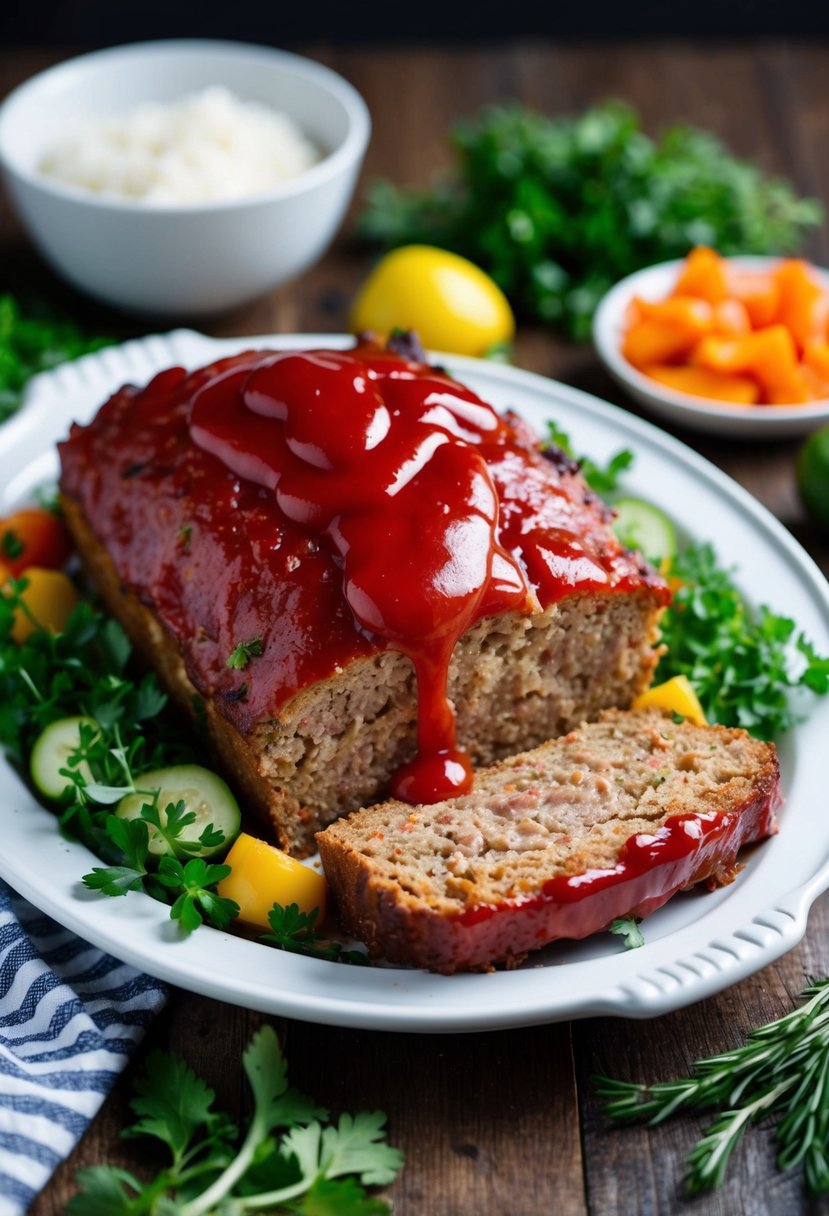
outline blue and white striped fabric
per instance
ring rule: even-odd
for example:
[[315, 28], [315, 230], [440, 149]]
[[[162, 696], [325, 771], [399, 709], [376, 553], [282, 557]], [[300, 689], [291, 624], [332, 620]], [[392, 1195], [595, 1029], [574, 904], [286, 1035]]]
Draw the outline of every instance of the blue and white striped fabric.
[[0, 1216], [20, 1216], [85, 1131], [166, 996], [164, 985], [103, 953], [45, 917], [0, 881]]

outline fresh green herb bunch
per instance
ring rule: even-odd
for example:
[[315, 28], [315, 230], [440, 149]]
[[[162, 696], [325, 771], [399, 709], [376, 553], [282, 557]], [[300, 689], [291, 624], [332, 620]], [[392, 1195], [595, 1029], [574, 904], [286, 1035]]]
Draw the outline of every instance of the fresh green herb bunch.
[[25, 312], [11, 294], [2, 294], [0, 298], [0, 423], [19, 408], [27, 382], [35, 374], [55, 367], [59, 364], [108, 345], [112, 339], [85, 336], [72, 322], [56, 317], [42, 306], [33, 306]]
[[798, 198], [786, 181], [765, 178], [756, 167], [736, 159], [714, 135], [688, 126], [674, 126], [657, 142], [645, 135], [633, 109], [610, 101], [577, 117], [549, 118], [516, 105], [489, 108], [455, 127], [452, 138], [459, 165], [452, 181], [421, 191], [398, 188], [386, 181], [375, 182], [368, 191], [368, 209], [359, 222], [360, 235], [388, 247], [422, 242], [454, 250], [485, 268], [524, 316], [555, 325], [580, 341], [589, 336], [591, 318], [601, 296], [620, 278], [646, 265], [684, 255], [695, 245], [711, 245], [724, 255], [796, 251], [807, 227], [822, 221], [819, 203]]
[[[119, 819], [109, 807], [140, 787], [140, 775], [150, 770], [195, 759], [193, 745], [174, 715], [166, 710], [167, 698], [153, 673], [140, 676], [130, 668], [131, 644], [120, 626], [82, 601], [74, 610], [61, 634], [38, 628], [19, 646], [10, 638], [15, 612], [27, 611], [20, 595], [26, 584], [25, 578], [9, 583], [0, 599], [0, 743], [15, 764], [23, 768], [36, 738], [48, 725], [65, 717], [81, 715], [91, 720], [79, 726], [79, 747], [67, 757], [66, 787], [58, 817], [64, 830], [90, 847], [106, 864], [83, 878], [87, 886], [115, 896], [138, 888], [171, 905], [171, 916], [188, 932], [205, 920], [224, 928], [239, 911], [234, 903], [216, 895], [215, 884], [229, 872], [226, 866], [209, 865], [200, 858], [187, 856], [194, 848], [180, 834], [196, 819], [181, 803], [163, 808], [149, 795], [138, 820]], [[149, 852], [150, 828], [163, 835], [171, 852], [157, 860]], [[222, 837], [208, 824], [197, 845], [219, 846]]]
[[798, 721], [797, 705], [792, 700], [792, 691], [801, 687], [819, 695], [829, 694], [829, 657], [820, 656], [794, 622], [763, 605], [755, 611], [744, 600], [734, 581], [732, 572], [719, 567], [711, 544], [685, 546], [673, 561], [671, 573], [679, 582], [672, 605], [660, 620], [666, 651], [655, 674], [657, 683], [683, 673], [690, 680], [710, 721], [743, 727], [757, 736], [770, 740]]
[[713, 1110], [721, 1112], [688, 1156], [687, 1191], [692, 1194], [721, 1186], [732, 1155], [748, 1126], [766, 1117], [775, 1118], [779, 1169], [801, 1165], [808, 1190], [813, 1195], [829, 1192], [829, 978], [811, 982], [802, 995], [806, 1003], [787, 1016], [749, 1033], [743, 1046], [696, 1062], [691, 1076], [648, 1086], [602, 1077], [594, 1078], [600, 1095], [606, 1100], [605, 1111], [613, 1119], [624, 1122], [643, 1121], [654, 1127], [678, 1112], [690, 1110]]
[[328, 1112], [289, 1085], [285, 1059], [274, 1031], [267, 1025], [255, 1034], [242, 1059], [254, 1100], [253, 1113], [240, 1145], [237, 1131], [227, 1115], [214, 1109], [215, 1093], [177, 1056], [155, 1051], [148, 1057], [145, 1075], [136, 1082], [132, 1108], [137, 1121], [122, 1134], [126, 1137], [150, 1137], [164, 1144], [171, 1162], [146, 1183], [124, 1169], [104, 1164], [83, 1169], [75, 1177], [82, 1190], [66, 1205], [69, 1216], [204, 1216], [214, 1213], [235, 1216], [261, 1211], [287, 1216], [384, 1216], [391, 1210], [385, 1201], [366, 1195], [365, 1186], [384, 1186], [391, 1182], [404, 1164], [401, 1152], [385, 1143], [385, 1115], [380, 1111], [341, 1115], [336, 1124], [328, 1124]]

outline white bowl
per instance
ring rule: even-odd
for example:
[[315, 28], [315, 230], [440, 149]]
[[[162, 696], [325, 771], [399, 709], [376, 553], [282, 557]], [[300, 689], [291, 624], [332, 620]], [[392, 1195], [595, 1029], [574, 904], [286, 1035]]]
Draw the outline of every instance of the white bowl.
[[[650, 266], [623, 279], [604, 296], [594, 317], [593, 338], [598, 355], [610, 373], [631, 395], [651, 412], [674, 423], [703, 432], [736, 438], [775, 439], [806, 434], [829, 421], [829, 400], [824, 399], [803, 405], [779, 406], [730, 404], [673, 390], [642, 374], [622, 356], [621, 347], [629, 304], [635, 296], [651, 301], [663, 300], [673, 288], [682, 261], [678, 260]], [[749, 270], [766, 270], [782, 261], [780, 257], [745, 256], [728, 259], [737, 266]], [[829, 291], [829, 272], [813, 267], [815, 274]]]
[[[11, 199], [36, 246], [58, 272], [82, 290], [127, 310], [164, 316], [207, 315], [245, 303], [308, 268], [324, 253], [343, 218], [354, 189], [370, 133], [370, 117], [361, 96], [343, 78], [316, 62], [269, 48], [223, 41], [165, 41], [126, 46], [78, 57], [35, 76], [12, 93], [0, 109], [0, 163]], [[241, 98], [269, 105], [288, 114], [325, 154], [321, 160], [302, 174], [259, 196], [226, 202], [158, 205], [103, 196], [50, 179], [37, 170], [44, 151], [64, 132], [84, 120], [126, 112], [145, 101], [170, 101], [218, 83]]]

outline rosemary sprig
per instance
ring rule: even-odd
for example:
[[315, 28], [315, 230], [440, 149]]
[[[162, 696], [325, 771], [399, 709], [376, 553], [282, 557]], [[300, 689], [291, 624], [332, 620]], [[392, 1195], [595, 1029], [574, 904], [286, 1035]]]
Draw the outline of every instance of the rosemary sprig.
[[697, 1061], [690, 1076], [647, 1086], [601, 1076], [593, 1078], [609, 1117], [621, 1122], [645, 1121], [654, 1127], [682, 1110], [717, 1110], [718, 1115], [688, 1155], [685, 1185], [689, 1195], [720, 1187], [732, 1155], [750, 1125], [769, 1115], [775, 1119], [778, 1168], [782, 1170], [801, 1164], [807, 1189], [813, 1197], [829, 1191], [829, 978], [811, 981], [802, 994], [805, 1003], [789, 1014], [749, 1033], [741, 1047]]

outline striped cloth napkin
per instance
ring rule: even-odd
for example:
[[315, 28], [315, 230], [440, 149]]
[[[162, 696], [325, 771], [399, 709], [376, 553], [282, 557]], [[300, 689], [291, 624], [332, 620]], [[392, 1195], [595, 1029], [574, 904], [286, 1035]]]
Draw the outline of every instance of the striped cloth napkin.
[[45, 917], [0, 881], [0, 1216], [21, 1216], [85, 1131], [167, 994], [164, 985], [103, 953]]

